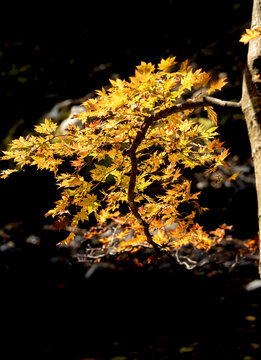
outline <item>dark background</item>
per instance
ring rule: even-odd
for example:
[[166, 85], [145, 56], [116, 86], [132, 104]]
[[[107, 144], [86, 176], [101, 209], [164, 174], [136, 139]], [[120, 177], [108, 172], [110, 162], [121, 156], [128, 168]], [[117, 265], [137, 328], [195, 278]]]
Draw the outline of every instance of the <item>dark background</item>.
[[[215, 68], [228, 73], [231, 88], [235, 88], [240, 80], [242, 64], [245, 60], [246, 48], [238, 40], [245, 27], [249, 26], [251, 15], [251, 1], [218, 1], [211, 3], [204, 1], [179, 1], [163, 0], [152, 2], [141, 1], [121, 2], [75, 2], [69, 5], [61, 5], [57, 8], [47, 6], [17, 5], [2, 11], [0, 54], [1, 84], [1, 110], [2, 114], [1, 127], [1, 139], [6, 136], [8, 129], [19, 120], [25, 121], [21, 128], [30, 128], [44, 112], [50, 109], [56, 102], [69, 98], [78, 98], [97, 88], [107, 84], [111, 74], [116, 73], [123, 77], [127, 77], [133, 74], [135, 66], [142, 61], [158, 62], [164, 56], [175, 55], [180, 62], [188, 58], [207, 71]], [[100, 64], [105, 64], [105, 70], [98, 69]], [[240, 88], [234, 96], [240, 96]]]

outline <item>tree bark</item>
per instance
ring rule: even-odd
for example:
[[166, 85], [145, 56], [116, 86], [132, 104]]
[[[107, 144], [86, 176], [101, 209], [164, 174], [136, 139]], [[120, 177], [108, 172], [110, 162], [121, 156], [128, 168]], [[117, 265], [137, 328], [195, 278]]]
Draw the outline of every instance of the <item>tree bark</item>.
[[[242, 90], [242, 97], [241, 102], [242, 110], [244, 114], [247, 126], [250, 143], [251, 147], [253, 163], [255, 170], [256, 187], [258, 204], [259, 237], [260, 241], [261, 223], [261, 37], [259, 37], [250, 41], [248, 50], [247, 63], [244, 72]], [[253, 8], [252, 13], [251, 30], [261, 26], [261, 0], [253, 0]], [[261, 261], [259, 261], [259, 273], [261, 278]], [[260, 260], [261, 258], [261, 245], [260, 247]]]

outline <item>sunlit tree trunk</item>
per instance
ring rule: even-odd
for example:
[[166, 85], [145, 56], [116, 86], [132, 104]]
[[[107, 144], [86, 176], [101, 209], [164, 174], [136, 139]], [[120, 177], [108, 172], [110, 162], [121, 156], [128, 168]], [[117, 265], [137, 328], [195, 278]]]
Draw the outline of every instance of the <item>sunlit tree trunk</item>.
[[[261, 37], [259, 37], [250, 41], [249, 45], [246, 68], [245, 67], [244, 74], [241, 105], [247, 125], [255, 171], [256, 185], [258, 205], [259, 232], [261, 232]], [[254, 0], [253, 5], [251, 29], [254, 29], [261, 26], [261, 0]], [[259, 272], [261, 277], [261, 260], [259, 263]], [[261, 245], [260, 247], [260, 254], [261, 252]]]

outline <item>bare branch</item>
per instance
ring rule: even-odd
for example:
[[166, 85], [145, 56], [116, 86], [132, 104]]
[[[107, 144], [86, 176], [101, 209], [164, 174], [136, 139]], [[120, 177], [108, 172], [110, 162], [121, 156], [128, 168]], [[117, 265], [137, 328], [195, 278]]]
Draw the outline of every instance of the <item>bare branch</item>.
[[223, 100], [212, 97], [208, 97], [208, 96], [204, 98], [208, 103], [209, 101], [209, 105], [217, 105], [219, 106], [229, 108], [227, 107], [237, 108], [241, 108], [241, 101], [237, 102]]

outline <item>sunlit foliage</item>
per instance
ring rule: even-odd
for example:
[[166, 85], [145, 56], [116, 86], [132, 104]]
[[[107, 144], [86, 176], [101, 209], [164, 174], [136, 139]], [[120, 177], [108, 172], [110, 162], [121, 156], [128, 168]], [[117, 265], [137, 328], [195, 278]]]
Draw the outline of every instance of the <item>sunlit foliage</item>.
[[[161, 61], [157, 66], [143, 62], [136, 68], [135, 73], [129, 80], [110, 80], [111, 88], [97, 91], [97, 96], [84, 102], [85, 111], [75, 116], [82, 121], [82, 129], [71, 124], [62, 136], [57, 134], [57, 125], [48, 118], [41, 125], [36, 125], [34, 134], [13, 140], [1, 160], [14, 160], [16, 169], [2, 171], [2, 178], [29, 165], [34, 165], [40, 170], [52, 171], [60, 191], [60, 198], [46, 215], [56, 218], [58, 229], [68, 226], [73, 230], [63, 242], [67, 245], [75, 236], [74, 229], [94, 215], [97, 223], [96, 232], [112, 219], [119, 225], [114, 235], [101, 239], [105, 247], [113, 247], [114, 253], [136, 250], [142, 246], [155, 247], [169, 251], [185, 244], [191, 243], [198, 248], [210, 249], [211, 243], [210, 237], [195, 221], [195, 216], [206, 210], [198, 204], [199, 193], [191, 192], [191, 182], [183, 176], [184, 169], [203, 168], [207, 174], [214, 172], [218, 166], [226, 165], [225, 160], [228, 154], [217, 136], [217, 116], [213, 108], [205, 101], [205, 97], [221, 89], [226, 83], [224, 78], [212, 82], [210, 74], [200, 70], [193, 70], [187, 61], [178, 66], [173, 57]], [[213, 125], [206, 128], [198, 122], [195, 110], [204, 112]], [[155, 193], [150, 189], [156, 184], [161, 190]]]

